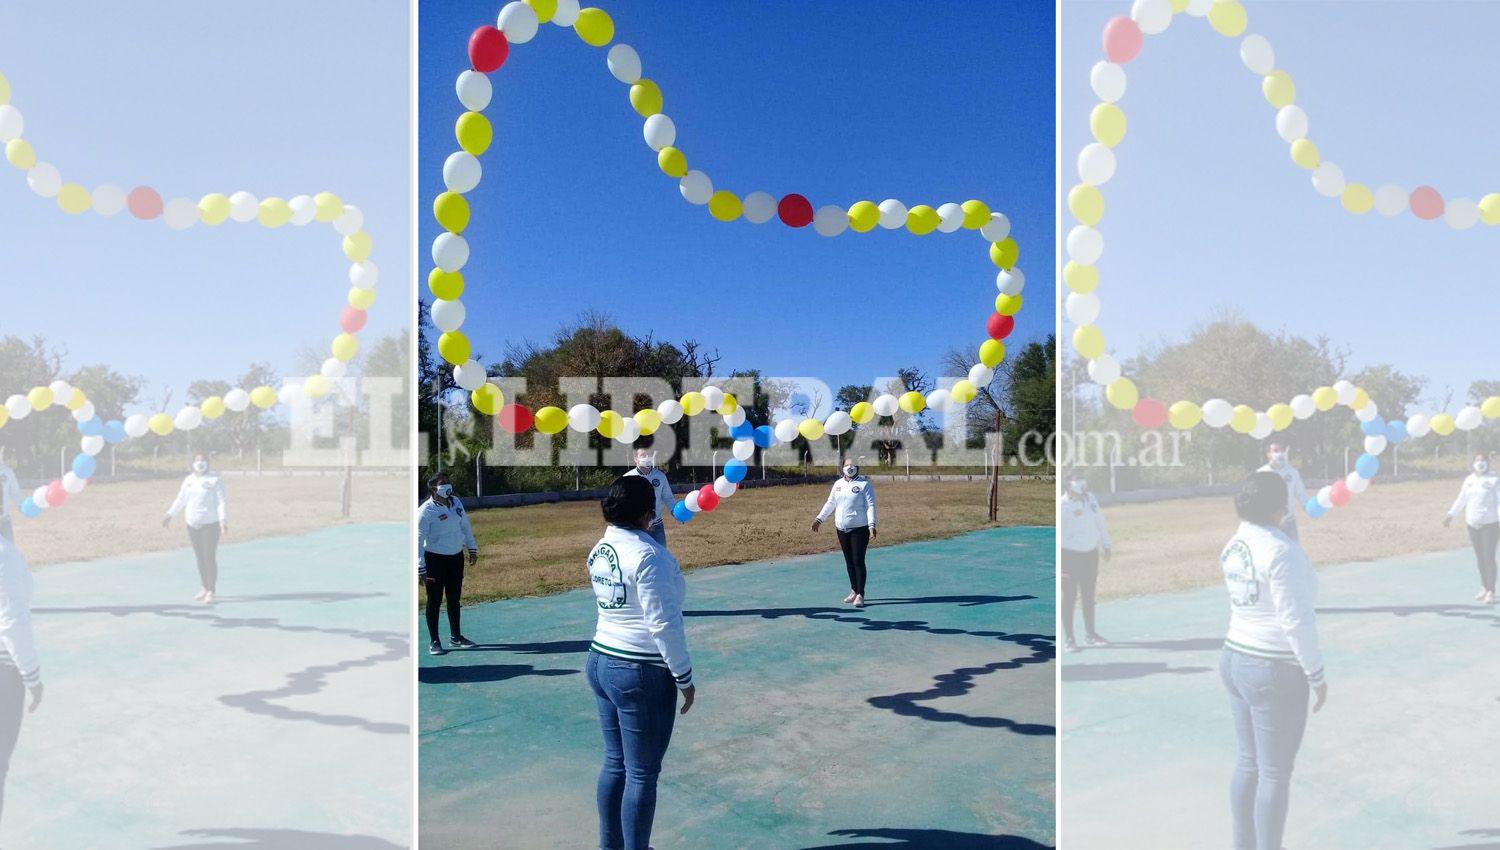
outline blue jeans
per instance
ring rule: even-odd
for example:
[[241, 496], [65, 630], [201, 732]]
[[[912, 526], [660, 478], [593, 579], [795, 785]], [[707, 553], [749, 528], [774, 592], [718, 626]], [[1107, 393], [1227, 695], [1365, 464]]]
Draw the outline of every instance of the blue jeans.
[[1230, 795], [1234, 850], [1280, 850], [1288, 810], [1290, 782], [1296, 756], [1301, 744], [1309, 711], [1310, 686], [1302, 670], [1294, 664], [1260, 658], [1226, 648], [1221, 652], [1220, 673], [1229, 696], [1238, 742], [1238, 755], [1231, 783]]
[[649, 526], [648, 533], [656, 542], [665, 547], [667, 543], [666, 539], [665, 526], [664, 521], [658, 519]]
[[604, 742], [604, 759], [596, 790], [600, 827], [599, 847], [603, 850], [648, 850], [656, 805], [658, 776], [670, 740], [676, 715], [677, 687], [667, 668], [620, 659], [590, 651], [587, 662], [587, 678], [596, 699]]

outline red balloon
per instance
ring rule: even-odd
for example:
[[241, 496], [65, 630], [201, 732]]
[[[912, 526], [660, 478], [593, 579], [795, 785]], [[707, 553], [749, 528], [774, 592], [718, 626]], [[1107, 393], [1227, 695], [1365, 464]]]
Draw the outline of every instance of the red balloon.
[[472, 33], [468, 45], [468, 52], [472, 67], [477, 71], [485, 73], [493, 72], [502, 66], [508, 57], [509, 47], [508, 42], [503, 33], [495, 27], [486, 25], [477, 29]]
[[514, 403], [510, 403], [503, 406], [497, 415], [497, 422], [500, 428], [508, 433], [517, 434], [524, 432], [532, 427], [534, 420], [533, 412], [527, 407]]
[[1330, 500], [1335, 507], [1342, 507], [1347, 505], [1352, 498], [1352, 494], [1344, 480], [1340, 479], [1332, 485], [1330, 493]]
[[806, 226], [812, 222], [814, 214], [811, 203], [802, 195], [793, 193], [783, 196], [778, 205], [778, 214], [782, 222], [788, 226], [798, 228]]
[[713, 488], [711, 484], [702, 486], [698, 492], [698, 503], [701, 511], [707, 512], [712, 511], [719, 505], [720, 498]]
[[60, 506], [66, 502], [69, 495], [63, 486], [62, 481], [54, 480], [48, 487], [46, 493], [46, 498], [49, 506], [54, 508]]
[[342, 312], [340, 321], [342, 329], [347, 333], [352, 334], [357, 333], [364, 328], [367, 322], [367, 312], [350, 307], [346, 307]]
[[1168, 420], [1168, 411], [1164, 404], [1154, 399], [1147, 398], [1139, 401], [1132, 411], [1132, 417], [1135, 423], [1144, 429], [1157, 429]]
[[997, 313], [993, 313], [987, 323], [987, 330], [990, 337], [996, 340], [1003, 340], [1011, 333], [1014, 327], [1014, 317]]

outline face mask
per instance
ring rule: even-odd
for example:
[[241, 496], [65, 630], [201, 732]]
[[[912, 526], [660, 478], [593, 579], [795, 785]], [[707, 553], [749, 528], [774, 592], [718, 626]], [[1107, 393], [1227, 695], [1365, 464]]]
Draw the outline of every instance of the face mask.
[[637, 464], [638, 468], [645, 471], [650, 471], [654, 469], [656, 465], [655, 459], [648, 457], [649, 458], [638, 459]]
[[208, 465], [206, 461], [195, 461], [192, 466], [195, 473], [202, 474], [206, 473], [208, 469]]
[[1483, 460], [1479, 461], [1474, 461], [1473, 468], [1476, 473], [1482, 475], [1488, 472], [1489, 466], [1488, 462]]
[[1086, 491], [1087, 485], [1085, 481], [1079, 480], [1069, 482], [1069, 488], [1074, 494], [1081, 495]]
[[859, 468], [855, 465], [847, 465], [843, 467], [843, 474], [849, 478], [853, 478], [857, 476]]
[[1273, 465], [1280, 466], [1284, 466], [1288, 460], [1288, 454], [1285, 452], [1275, 452], [1270, 455], [1270, 460]]
[[448, 499], [452, 497], [454, 492], [453, 486], [450, 484], [441, 484], [436, 489], [436, 494], [443, 499]]

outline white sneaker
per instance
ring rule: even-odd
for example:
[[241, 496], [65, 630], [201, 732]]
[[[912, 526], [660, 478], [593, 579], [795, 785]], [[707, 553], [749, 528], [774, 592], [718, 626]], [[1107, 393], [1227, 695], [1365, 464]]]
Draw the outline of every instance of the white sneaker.
[[214, 593], [210, 591], [211, 592], [206, 592], [202, 599], [203, 603], [210, 605], [215, 604], [215, 600]]
[[194, 601], [203, 601], [208, 593], [208, 591], [199, 589], [201, 590], [194, 596]]
[[1477, 601], [1482, 601], [1488, 593], [1488, 591], [1482, 588], [1481, 588], [1479, 592], [1475, 595], [1474, 599]]
[[856, 594], [852, 601], [853, 606], [857, 608], [864, 608], [865, 606], [864, 600], [862, 595]]
[[842, 600], [846, 604], [854, 602], [858, 595], [858, 594], [853, 591]]

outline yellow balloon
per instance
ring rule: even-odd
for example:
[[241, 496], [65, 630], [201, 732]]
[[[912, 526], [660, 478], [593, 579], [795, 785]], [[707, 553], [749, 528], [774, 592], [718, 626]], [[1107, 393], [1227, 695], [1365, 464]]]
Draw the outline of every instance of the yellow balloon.
[[534, 413], [534, 424], [537, 431], [548, 435], [556, 434], [564, 430], [568, 425], [568, 419], [566, 411], [554, 406], [545, 406]]
[[1076, 351], [1082, 356], [1090, 360], [1098, 358], [1104, 353], [1105, 345], [1105, 338], [1101, 331], [1093, 325], [1084, 325], [1075, 329], [1073, 336], [1073, 344]]
[[643, 409], [635, 413], [633, 417], [637, 423], [643, 436], [649, 436], [655, 433], [661, 425], [661, 417], [659, 413], [652, 409]]
[[926, 401], [921, 392], [913, 391], [909, 391], [899, 396], [898, 403], [899, 408], [909, 414], [915, 414], [919, 413], [926, 408]]
[[0, 428], [3, 428], [5, 424], [9, 421], [10, 417], [9, 411], [1, 405], [0, 407]]
[[1243, 33], [1246, 28], [1248, 21], [1246, 10], [1237, 0], [1215, 0], [1208, 13], [1208, 20], [1212, 27], [1220, 34], [1227, 37], [1236, 37]]
[[495, 416], [504, 405], [504, 395], [498, 386], [486, 381], [470, 393], [470, 403], [479, 413], [490, 416]]
[[662, 172], [671, 177], [680, 178], [686, 175], [688, 168], [685, 154], [675, 147], [668, 146], [661, 149], [658, 154], [658, 165]]
[[1321, 162], [1319, 152], [1315, 144], [1310, 140], [1303, 138], [1293, 142], [1290, 148], [1290, 155], [1295, 164], [1304, 169], [1309, 170], [1316, 169]]
[[1020, 311], [1023, 301], [1023, 296], [1020, 294], [1011, 294], [1001, 293], [996, 297], [995, 306], [996, 311], [1002, 315], [1013, 316]]
[[649, 117], [662, 111], [663, 105], [663, 97], [660, 89], [654, 81], [646, 78], [642, 78], [632, 85], [629, 91], [629, 99], [632, 106], [641, 117]]
[[1481, 216], [1481, 221], [1487, 225], [1500, 225], [1500, 193], [1491, 193], [1484, 196], [1478, 204]]
[[1185, 12], [1191, 0], [1170, 0], [1171, 7], [1174, 14], [1179, 14]]
[[148, 422], [148, 426], [149, 430], [159, 436], [166, 436], [172, 433], [176, 427], [172, 417], [164, 413], [159, 413], [152, 416]]
[[1337, 402], [1337, 392], [1331, 387], [1324, 386], [1316, 389], [1312, 394], [1313, 401], [1317, 410], [1325, 412], [1332, 409]]
[[1012, 269], [1018, 259], [1019, 248], [1014, 239], [1007, 237], [1005, 240], [991, 244], [990, 257], [995, 266], [1004, 270]]
[[816, 419], [809, 418], [804, 420], [798, 425], [798, 433], [809, 441], [816, 440], [824, 436], [825, 430], [823, 423]]
[[200, 406], [200, 408], [205, 419], [211, 421], [218, 419], [226, 412], [226, 406], [221, 396], [212, 396], [205, 399]]
[[455, 137], [462, 150], [476, 157], [484, 153], [493, 142], [493, 129], [489, 120], [481, 113], [471, 111], [461, 114], [455, 125]]
[[978, 229], [990, 221], [992, 213], [988, 205], [981, 201], [971, 199], [960, 204], [964, 214], [963, 225], [965, 229]]
[[979, 359], [982, 364], [992, 368], [998, 366], [1004, 359], [1006, 353], [1004, 344], [1000, 340], [986, 339], [979, 348]]
[[470, 357], [471, 347], [469, 340], [461, 331], [444, 332], [440, 337], [438, 345], [440, 355], [449, 364], [457, 366], [466, 363]]
[[1484, 401], [1481, 405], [1481, 411], [1486, 419], [1495, 419], [1500, 418], [1500, 396], [1491, 396]]
[[349, 362], [358, 352], [358, 341], [355, 335], [347, 333], [342, 333], [335, 337], [330, 347], [333, 357], [342, 362]]
[[596, 427], [597, 432], [608, 439], [613, 439], [623, 431], [623, 418], [618, 412], [611, 410], [606, 410], [601, 412], [600, 422]]
[[1248, 433], [1254, 429], [1258, 422], [1258, 418], [1254, 409], [1244, 404], [1235, 406], [1229, 426], [1238, 433]]
[[1128, 378], [1120, 377], [1106, 387], [1106, 398], [1113, 407], [1122, 410], [1132, 410], [1139, 401], [1139, 393], [1135, 383]]
[[1358, 411], [1366, 406], [1370, 403], [1370, 395], [1362, 388], [1357, 388], [1348, 406], [1352, 410]]
[[231, 204], [228, 197], [221, 193], [211, 193], [201, 198], [198, 207], [200, 220], [206, 225], [215, 226], [227, 220], [231, 211]]
[[5, 151], [7, 160], [16, 168], [22, 170], [29, 170], [35, 166], [37, 159], [34, 149], [28, 141], [20, 138], [15, 138], [6, 143]]
[[351, 262], [361, 262], [368, 258], [373, 247], [371, 237], [365, 231], [359, 231], [343, 238], [342, 247], [347, 259]]
[[875, 203], [868, 201], [859, 201], [850, 207], [848, 212], [850, 228], [856, 232], [863, 233], [872, 230], [878, 223], [880, 215], [878, 207]]
[[1096, 140], [1107, 147], [1115, 147], [1124, 138], [1127, 128], [1127, 121], [1124, 112], [1113, 103], [1099, 103], [1092, 111], [1090, 117], [1090, 128]]
[[435, 268], [429, 274], [428, 283], [429, 289], [434, 297], [444, 300], [456, 300], [460, 298], [465, 288], [464, 278], [460, 272], [447, 272]]
[[289, 222], [292, 216], [292, 211], [288, 202], [281, 198], [273, 197], [264, 200], [260, 203], [257, 215], [259, 223], [269, 228], [278, 228]]
[[87, 397], [83, 390], [73, 386], [70, 396], [65, 403], [65, 407], [71, 411], [76, 411], [81, 408], [87, 401]]
[[609, 15], [601, 9], [595, 8], [586, 8], [581, 10], [573, 25], [574, 30], [583, 41], [593, 47], [601, 47], [607, 44], [614, 38], [615, 26]]
[[941, 222], [941, 218], [936, 211], [930, 205], [918, 205], [911, 208], [908, 212], [906, 226], [911, 233], [918, 235], [925, 235], [934, 231]]
[[315, 220], [322, 223], [330, 223], [343, 214], [343, 203], [337, 195], [329, 192], [321, 192], [314, 196], [315, 212]]
[[277, 392], [269, 386], [263, 385], [252, 390], [250, 394], [250, 400], [253, 406], [261, 410], [269, 409], [277, 403], [278, 399]]
[[740, 406], [734, 394], [725, 393], [717, 412], [724, 415], [732, 414]]
[[1450, 415], [1446, 413], [1441, 413], [1432, 417], [1430, 421], [1431, 430], [1441, 436], [1449, 436], [1454, 432], [1456, 425], [1454, 418]]
[[1271, 406], [1266, 412], [1275, 431], [1282, 431], [1289, 427], [1294, 421], [1294, 412], [1288, 404], [1280, 403]]
[[331, 388], [329, 380], [321, 374], [315, 374], [308, 377], [303, 384], [303, 392], [307, 397], [315, 399], [324, 397], [330, 392]]
[[548, 22], [555, 16], [557, 5], [557, 0], [524, 0], [525, 3], [531, 7], [536, 14], [539, 22], [544, 23]]
[[872, 420], [875, 416], [875, 412], [873, 406], [867, 402], [861, 401], [852, 406], [849, 412], [852, 421], [858, 424], [865, 424]]
[[1279, 109], [1291, 104], [1295, 101], [1296, 88], [1293, 79], [1283, 70], [1274, 70], [1263, 78], [1262, 85], [1263, 95], [1272, 106]]
[[966, 404], [974, 400], [977, 396], [978, 391], [974, 384], [967, 379], [961, 379], [953, 385], [950, 391], [950, 397], [955, 402], [959, 404]]
[[436, 197], [433, 204], [434, 215], [439, 224], [448, 232], [459, 234], [463, 232], [469, 224], [471, 212], [468, 203], [462, 194], [450, 191], [445, 191]]
[[1097, 225], [1102, 218], [1105, 207], [1103, 196], [1096, 187], [1085, 184], [1078, 184], [1070, 190], [1067, 200], [1069, 209], [1076, 220], [1085, 225], [1092, 226]]
[[34, 388], [26, 395], [32, 409], [39, 412], [50, 408], [53, 404], [55, 400], [55, 396], [53, 392], [49, 387], [43, 386], [39, 386]]
[[376, 299], [376, 291], [372, 289], [364, 289], [357, 287], [351, 287], [348, 293], [347, 303], [355, 309], [362, 310], [368, 310], [374, 303]]
[[1371, 190], [1363, 184], [1357, 183], [1348, 183], [1341, 195], [1340, 201], [1343, 208], [1349, 213], [1358, 215], [1366, 213], [1374, 207], [1375, 199]]
[[1169, 423], [1176, 429], [1185, 430], [1195, 427], [1202, 421], [1202, 411], [1200, 406], [1190, 401], [1184, 400], [1176, 402], [1169, 407], [1168, 412]]
[[7, 78], [2, 74], [0, 74], [0, 105], [4, 105], [9, 104], [11, 96], [11, 88]]
[[684, 414], [688, 416], [695, 416], [702, 412], [706, 406], [706, 401], [703, 395], [696, 391], [691, 391], [684, 393], [680, 400], [680, 403], [684, 410]]
[[1082, 265], [1070, 260], [1065, 265], [1063, 273], [1065, 283], [1071, 291], [1083, 294], [1089, 293], [1095, 290], [1098, 284], [1098, 272], [1096, 267], [1091, 265]]
[[727, 222], [736, 220], [742, 215], [743, 209], [741, 200], [732, 192], [727, 190], [719, 190], [714, 192], [709, 201], [708, 208], [711, 216], [718, 221]]
[[64, 212], [75, 215], [85, 212], [92, 206], [92, 197], [88, 190], [76, 183], [67, 183], [61, 187], [57, 196], [57, 204]]

